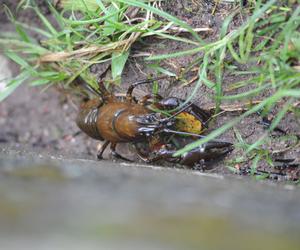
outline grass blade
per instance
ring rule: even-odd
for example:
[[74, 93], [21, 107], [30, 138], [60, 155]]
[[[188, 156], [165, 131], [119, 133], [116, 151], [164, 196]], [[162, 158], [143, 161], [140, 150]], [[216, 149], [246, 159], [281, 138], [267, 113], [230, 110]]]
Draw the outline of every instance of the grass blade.
[[112, 61], [111, 65], [112, 71], [112, 77], [114, 81], [119, 80], [120, 80], [120, 77], [123, 71], [124, 67], [129, 55], [129, 52], [127, 51], [125, 52], [121, 52], [123, 53], [117, 52], [113, 52], [112, 55]]

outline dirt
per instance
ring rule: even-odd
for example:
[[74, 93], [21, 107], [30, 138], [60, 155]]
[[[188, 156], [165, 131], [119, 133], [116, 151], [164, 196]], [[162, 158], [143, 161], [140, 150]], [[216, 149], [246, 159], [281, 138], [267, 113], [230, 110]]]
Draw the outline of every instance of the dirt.
[[[0, 104], [0, 147], [8, 145], [15, 148], [25, 148], [29, 150], [42, 151], [51, 154], [57, 154], [67, 157], [95, 159], [98, 142], [89, 138], [80, 131], [74, 122], [79, 104], [77, 99], [70, 95], [61, 94], [56, 88], [41, 89], [22, 86], [13, 94]], [[220, 4], [215, 8], [211, 1], [193, 1], [174, 0], [162, 3], [163, 9], [185, 21], [194, 27], [210, 27], [213, 31], [200, 33], [204, 40], [214, 40], [218, 37], [220, 28], [224, 19], [236, 8], [231, 4]], [[150, 38], [134, 45], [131, 52], [132, 55], [145, 52], [159, 54], [186, 49], [190, 47], [176, 42]], [[124, 92], [129, 84], [143, 78], [148, 74], [153, 72], [146, 66], [150, 62], [145, 62], [140, 58], [131, 56], [127, 63], [122, 78], [122, 87], [115, 90], [117, 92]], [[251, 115], [235, 127], [248, 143], [252, 143], [256, 141], [265, 133], [265, 129], [259, 123], [262, 119], [257, 115]], [[299, 145], [289, 150], [285, 150], [295, 142], [288, 141], [284, 144], [278, 140], [279, 134], [274, 134], [273, 139], [267, 147], [282, 151], [277, 157], [288, 159], [295, 158], [299, 163], [300, 151]], [[258, 167], [262, 174], [266, 171], [277, 173], [270, 176], [275, 179], [286, 180], [295, 180], [299, 178], [299, 165], [293, 168], [287, 168], [283, 163], [284, 171], [269, 167], [265, 161]], [[233, 174], [228, 168], [230, 160], [234, 160], [241, 156], [241, 149], [237, 148], [222, 161], [216, 162], [212, 166], [201, 168], [201, 171], [212, 172], [227, 175]], [[174, 96], [185, 98], [191, 93], [193, 85], [182, 88], [166, 80], [161, 80], [160, 93], [164, 96]], [[193, 100], [200, 107], [209, 107], [214, 105], [212, 98], [212, 91], [203, 85]], [[193, 60], [190, 57], [167, 60], [161, 65], [170, 70], [176, 72]], [[296, 118], [289, 114], [279, 125], [289, 134], [300, 134]], [[210, 126], [211, 130], [220, 126], [240, 114], [236, 112], [227, 112], [218, 117]], [[251, 167], [252, 161], [248, 161], [232, 166], [242, 175], [250, 174], [241, 170]], [[248, 13], [242, 11], [235, 17], [231, 30], [241, 24]], [[18, 13], [18, 18], [27, 22], [31, 20], [37, 21], [36, 17], [32, 17], [32, 12]], [[232, 128], [219, 138], [233, 142], [237, 142]], [[229, 75], [224, 75], [224, 90], [232, 82], [242, 78], [233, 77]], [[1, 11], [0, 16], [3, 30], [11, 27]], [[151, 91], [151, 86], [139, 88], [138, 93], [141, 96]], [[121, 146], [120, 150], [134, 156], [134, 150]], [[91, 69], [95, 74], [99, 74], [103, 67], [95, 65]], [[38, 1], [44, 14], [50, 15], [42, 1]], [[16, 6], [16, 1], [5, 1], [10, 8]], [[187, 76], [191, 79], [195, 72]], [[17, 67], [12, 72], [17, 74]], [[109, 157], [108, 151], [104, 157]]]

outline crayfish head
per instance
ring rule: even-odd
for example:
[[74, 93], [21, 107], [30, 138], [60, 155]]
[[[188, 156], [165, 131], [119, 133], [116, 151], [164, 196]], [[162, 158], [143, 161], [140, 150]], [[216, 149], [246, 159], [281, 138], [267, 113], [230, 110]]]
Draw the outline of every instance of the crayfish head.
[[169, 118], [164, 117], [163, 114], [159, 113], [151, 113], [149, 114], [140, 116], [136, 118], [137, 123], [139, 124], [139, 129], [137, 130], [141, 133], [146, 134], [146, 136], [148, 136], [153, 135], [153, 134], [162, 132], [164, 129], [168, 128], [172, 128], [176, 125], [175, 124], [176, 121], [174, 117]]

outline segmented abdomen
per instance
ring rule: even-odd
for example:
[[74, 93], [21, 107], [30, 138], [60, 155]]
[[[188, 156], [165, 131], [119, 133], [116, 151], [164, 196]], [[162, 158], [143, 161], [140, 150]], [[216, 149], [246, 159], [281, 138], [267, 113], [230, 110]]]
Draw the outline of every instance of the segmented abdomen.
[[104, 140], [103, 139], [99, 133], [97, 127], [97, 122], [99, 110], [100, 105], [102, 104], [97, 100], [93, 99], [88, 102], [82, 106], [76, 119], [77, 126], [84, 132], [89, 136], [95, 139], [102, 140]]

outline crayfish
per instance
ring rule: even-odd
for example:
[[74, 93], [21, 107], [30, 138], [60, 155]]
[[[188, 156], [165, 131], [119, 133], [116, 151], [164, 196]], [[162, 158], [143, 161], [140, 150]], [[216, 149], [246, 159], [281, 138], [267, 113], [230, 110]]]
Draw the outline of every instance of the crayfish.
[[[137, 100], [133, 95], [134, 88], [142, 84], [149, 83], [159, 79], [145, 80], [131, 84], [127, 91], [126, 96], [122, 98], [117, 97], [108, 91], [105, 86], [103, 81], [99, 81], [99, 90], [87, 86], [98, 97], [88, 101], [81, 106], [76, 122], [79, 128], [89, 136], [97, 140], [105, 141], [97, 154], [98, 159], [102, 159], [102, 155], [109, 144], [113, 156], [125, 160], [129, 160], [116, 152], [116, 145], [119, 143], [132, 143], [135, 147], [140, 158], [146, 162], [153, 162], [159, 160], [164, 160], [190, 166], [197, 164], [201, 160], [209, 160], [228, 153], [232, 150], [232, 144], [228, 142], [218, 141], [212, 141], [201, 146], [179, 157], [172, 157], [177, 150], [175, 144], [164, 142], [172, 135], [178, 135], [189, 136], [193, 138], [201, 137], [206, 124], [210, 117], [208, 113], [191, 102], [184, 104], [184, 100], [174, 97], [164, 98], [157, 94], [151, 94], [144, 96], [141, 100]], [[146, 144], [148, 152], [143, 151], [140, 147], [141, 143]]]

